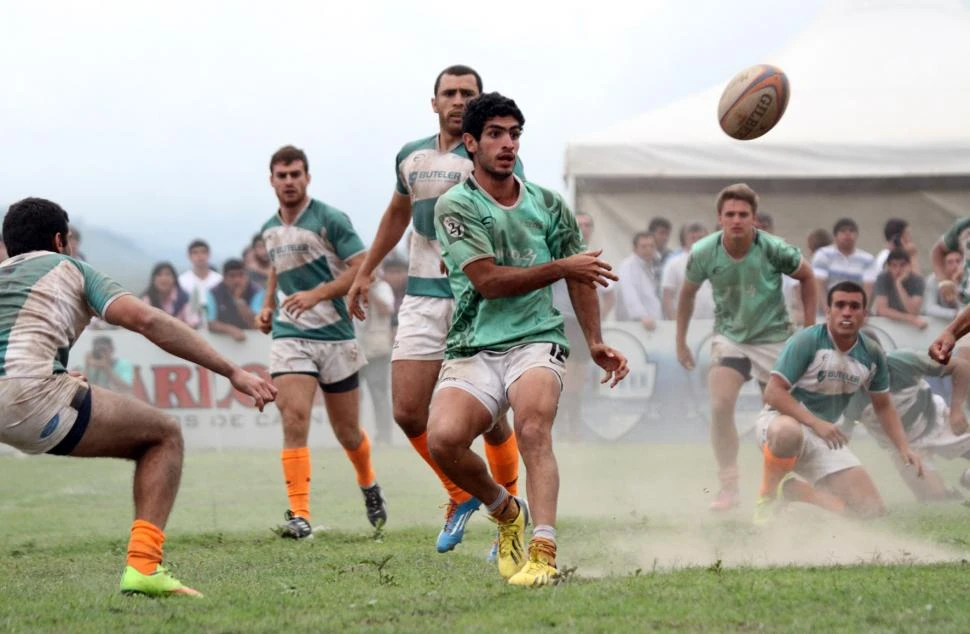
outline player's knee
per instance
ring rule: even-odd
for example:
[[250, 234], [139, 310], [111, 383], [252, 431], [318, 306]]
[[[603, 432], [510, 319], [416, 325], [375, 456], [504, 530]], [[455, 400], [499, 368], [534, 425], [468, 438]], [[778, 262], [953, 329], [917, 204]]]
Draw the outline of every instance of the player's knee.
[[537, 416], [532, 417], [526, 417], [517, 423], [516, 430], [517, 443], [521, 451], [528, 452], [551, 446], [551, 426], [543, 417]]
[[426, 408], [416, 406], [410, 403], [405, 403], [395, 402], [393, 405], [393, 416], [396, 423], [408, 437], [413, 437], [418, 436], [425, 432], [427, 428], [428, 412]]
[[788, 457], [796, 455], [800, 452], [803, 440], [803, 433], [800, 423], [787, 416], [778, 416], [769, 424], [767, 432], [767, 445], [772, 454], [779, 457]]
[[167, 415], [163, 415], [160, 420], [159, 427], [159, 443], [164, 445], [181, 455], [184, 450], [184, 442], [181, 427], [178, 421], [173, 417]]
[[725, 393], [712, 393], [710, 398], [712, 413], [715, 419], [723, 419], [733, 417], [736, 406], [737, 398], [737, 394], [731, 392]]

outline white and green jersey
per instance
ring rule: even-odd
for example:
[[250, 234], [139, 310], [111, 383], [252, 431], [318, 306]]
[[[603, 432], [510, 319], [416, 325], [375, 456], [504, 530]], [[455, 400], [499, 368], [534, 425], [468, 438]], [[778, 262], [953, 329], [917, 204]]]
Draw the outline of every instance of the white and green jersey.
[[[438, 151], [438, 134], [406, 144], [396, 156], [396, 191], [403, 195], [409, 195], [411, 202], [413, 231], [409, 248], [409, 267], [406, 293], [410, 295], [451, 298], [452, 294], [448, 282], [447, 275], [441, 272], [441, 250], [435, 234], [434, 219], [435, 203], [441, 195], [468, 177], [473, 167], [473, 162], [463, 143], [459, 142], [446, 151]], [[516, 158], [515, 173], [524, 179], [521, 162]]]
[[943, 243], [948, 251], [961, 251], [964, 255], [964, 274], [959, 286], [959, 297], [963, 305], [970, 304], [970, 216], [956, 221], [943, 236]]
[[529, 268], [583, 252], [586, 248], [574, 216], [559, 194], [517, 179], [520, 187], [519, 200], [509, 208], [500, 204], [471, 177], [441, 196], [435, 208], [435, 224], [456, 305], [446, 347], [446, 359], [471, 356], [482, 350], [503, 351], [521, 344], [547, 342], [557, 344], [568, 350], [568, 342], [564, 335], [563, 317], [553, 306], [551, 286], [513, 297], [486, 299], [478, 292], [463, 271], [468, 264], [481, 259], [494, 258], [498, 266]]
[[871, 393], [887, 392], [889, 388], [889, 377], [886, 357], [880, 346], [872, 338], [860, 333], [856, 342], [849, 351], [843, 352], [836, 347], [828, 331], [827, 324], [815, 324], [798, 332], [787, 342], [773, 368], [772, 374], [777, 374], [788, 382], [792, 396], [816, 416], [826, 421], [834, 423], [842, 416], [853, 395], [862, 390]]
[[272, 333], [274, 339], [291, 337], [327, 341], [340, 341], [354, 339], [354, 330], [343, 298], [322, 301], [296, 317], [281, 308], [284, 300], [296, 292], [310, 290], [339, 276], [347, 267], [348, 260], [366, 250], [347, 215], [315, 199], [310, 202], [298, 215], [292, 224], [285, 224], [278, 211], [262, 228], [262, 235], [277, 278], [276, 296], [278, 309], [274, 315]]
[[0, 377], [15, 378], [48, 376], [66, 371], [69, 351], [93, 316], [103, 317], [106, 309], [114, 300], [128, 293], [119, 284], [83, 262], [62, 254], [45, 251], [34, 251], [8, 259], [0, 265]]
[[800, 250], [777, 237], [756, 229], [755, 238], [747, 254], [742, 259], [735, 259], [726, 251], [722, 242], [722, 230], [706, 236], [693, 245], [687, 264], [686, 279], [700, 286], [706, 279], [711, 282], [715, 306], [715, 318], [714, 331], [738, 343], [753, 344], [782, 342], [793, 332], [783, 293], [783, 275], [790, 275], [796, 271], [801, 261]]
[[[946, 366], [933, 360], [926, 353], [920, 354], [910, 350], [896, 350], [886, 354], [889, 376], [889, 383], [892, 399], [908, 437], [913, 434], [918, 436], [924, 430], [913, 427], [918, 423], [925, 427], [927, 423], [935, 420], [936, 410], [931, 386], [924, 380], [924, 376], [943, 376], [946, 371]], [[870, 400], [857, 393], [850, 402], [844, 414], [845, 421], [850, 424], [856, 421], [862, 422], [867, 428], [880, 427]]]

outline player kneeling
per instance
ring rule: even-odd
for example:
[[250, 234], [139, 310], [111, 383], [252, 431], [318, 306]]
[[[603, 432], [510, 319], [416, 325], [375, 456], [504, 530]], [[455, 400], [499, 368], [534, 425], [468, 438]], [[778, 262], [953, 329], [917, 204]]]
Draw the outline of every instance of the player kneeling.
[[[910, 350], [898, 350], [887, 353], [890, 391], [910, 446], [924, 458], [925, 478], [916, 478], [913, 470], [898, 460], [893, 460], [907, 485], [920, 501], [936, 501], [962, 497], [959, 493], [947, 489], [943, 480], [930, 461], [933, 455], [947, 459], [970, 458], [970, 435], [963, 407], [970, 381], [970, 362], [954, 357], [945, 365]], [[857, 393], [849, 403], [840, 425], [847, 436], [856, 422], [862, 423], [881, 447], [889, 449], [892, 443], [880, 425], [872, 405]], [[952, 376], [953, 388], [950, 407], [941, 396], [933, 393], [926, 376]]]
[[[780, 499], [812, 503], [836, 512], [850, 511], [865, 517], [884, 513], [883, 502], [877, 489], [858, 459], [846, 446], [847, 439], [835, 424], [843, 414], [853, 394], [865, 390], [871, 400], [873, 409], [886, 435], [898, 450], [901, 461], [922, 477], [921, 458], [911, 450], [889, 393], [890, 385], [886, 357], [878, 343], [860, 332], [866, 316], [866, 295], [861, 286], [852, 282], [840, 282], [828, 291], [826, 322], [802, 330], [789, 339], [773, 369], [765, 394], [766, 407], [758, 417], [756, 432], [764, 457], [764, 472], [754, 520], [757, 525], [771, 522]], [[808, 482], [794, 478], [793, 472]]]

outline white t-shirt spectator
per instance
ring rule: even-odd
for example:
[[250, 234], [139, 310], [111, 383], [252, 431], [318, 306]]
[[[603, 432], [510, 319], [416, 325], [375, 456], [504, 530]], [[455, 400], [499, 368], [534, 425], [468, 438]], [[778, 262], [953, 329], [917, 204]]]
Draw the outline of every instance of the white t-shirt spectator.
[[217, 272], [210, 270], [204, 279], [197, 277], [193, 270], [189, 269], [178, 276], [178, 284], [189, 296], [188, 311], [198, 323], [202, 321], [207, 315], [206, 308], [208, 293], [223, 280], [223, 276]]
[[842, 281], [850, 281], [863, 285], [867, 273], [874, 263], [875, 259], [870, 253], [860, 249], [855, 249], [852, 254], [845, 256], [834, 244], [818, 249], [813, 258], [812, 265], [815, 277], [820, 280], [824, 281], [827, 289]]
[[[681, 250], [679, 253], [670, 257], [663, 269], [661, 287], [665, 291], [671, 288], [674, 292], [673, 304], [675, 309], [678, 305], [680, 293], [686, 278], [686, 270], [690, 252]], [[712, 289], [709, 281], [705, 280], [699, 288], [696, 294], [692, 319], [713, 319], [715, 306]]]
[[621, 321], [638, 321], [644, 319], [662, 320], [662, 307], [658, 291], [655, 272], [653, 266], [648, 266], [646, 262], [636, 254], [632, 254], [621, 263], [617, 270], [619, 280], [613, 286], [616, 293], [616, 320]]

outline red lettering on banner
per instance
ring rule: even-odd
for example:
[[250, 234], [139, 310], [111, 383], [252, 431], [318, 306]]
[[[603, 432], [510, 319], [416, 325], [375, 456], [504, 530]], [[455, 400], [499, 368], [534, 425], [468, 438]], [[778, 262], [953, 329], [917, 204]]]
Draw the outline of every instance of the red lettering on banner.
[[196, 370], [198, 374], [199, 400], [199, 407], [206, 408], [212, 407], [212, 394], [210, 376], [210, 372], [206, 369], [197, 365]]
[[[197, 408], [201, 406], [192, 398], [187, 386], [192, 374], [192, 368], [184, 366], [153, 366], [155, 390], [155, 406], [164, 409], [175, 408], [184, 409]], [[175, 403], [171, 402], [174, 395]]]

